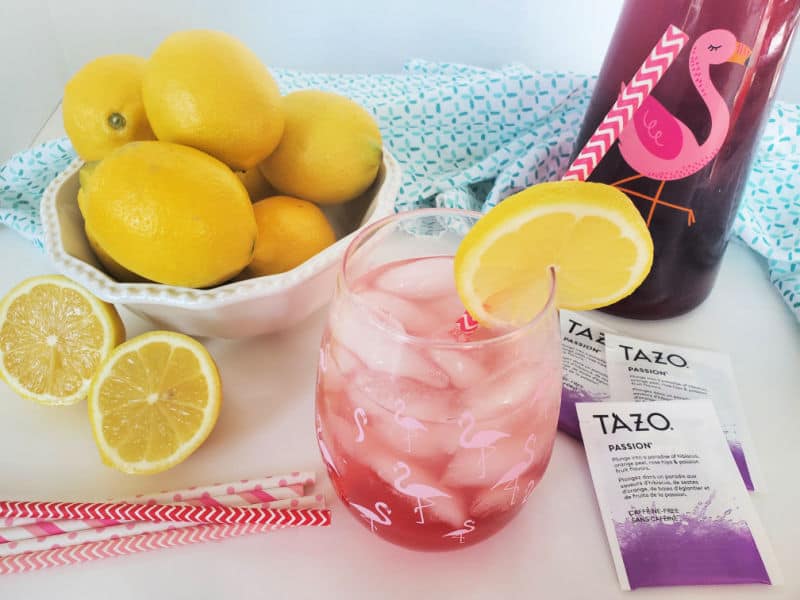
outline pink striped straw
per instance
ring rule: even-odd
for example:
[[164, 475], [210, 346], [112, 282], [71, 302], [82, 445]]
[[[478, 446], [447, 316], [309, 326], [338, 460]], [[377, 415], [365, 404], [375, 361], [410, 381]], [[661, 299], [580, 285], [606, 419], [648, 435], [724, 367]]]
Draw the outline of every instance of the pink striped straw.
[[[675, 60], [688, 41], [688, 37], [680, 28], [670, 24], [628, 84], [624, 88], [607, 114], [563, 176], [561, 180], [573, 180], [586, 181], [598, 164], [618, 138], [620, 134]], [[467, 338], [478, 329], [479, 323], [466, 311], [456, 322], [456, 333]]]
[[330, 522], [330, 510], [301, 510], [230, 506], [205, 506], [150, 504], [79, 502], [4, 501], [0, 501], [0, 517], [9, 516], [31, 517], [51, 520], [64, 519], [112, 519], [120, 521], [129, 521], [219, 523], [246, 523], [275, 524], [289, 526], [328, 526]]
[[[209, 489], [215, 493], [219, 488], [200, 488], [196, 490], [169, 492], [151, 498], [136, 497], [135, 502], [159, 503], [158, 498], [163, 503], [192, 504], [205, 504], [217, 502], [225, 503], [229, 505], [262, 503], [287, 499], [297, 499], [303, 496], [304, 486], [299, 484], [265, 490], [257, 483], [255, 488], [237, 490], [231, 485], [221, 488], [235, 493], [215, 497], [207, 491], [197, 494], [200, 489]], [[18, 522], [23, 520], [26, 524], [0, 529], [0, 556], [7, 552], [3, 544], [33, 538], [40, 538], [94, 529], [121, 523], [115, 520], [69, 520], [47, 521], [31, 519], [17, 519], [9, 518], [8, 520]]]
[[286, 524], [254, 524], [207, 524], [142, 534], [129, 537], [111, 539], [71, 546], [55, 548], [0, 558], [0, 575], [28, 572], [55, 566], [63, 566], [112, 557], [129, 555], [135, 553], [187, 545], [209, 541], [215, 541], [233, 537], [266, 532], [286, 527]]
[[670, 25], [614, 103], [609, 111], [562, 178], [562, 180], [574, 180], [585, 181], [596, 167], [617, 139], [623, 130], [669, 68], [688, 41], [688, 36], [676, 26]]
[[[72, 546], [117, 538], [128, 537], [141, 534], [193, 526], [197, 523], [185, 522], [181, 523], [163, 522], [131, 522], [92, 529], [88, 529], [38, 538], [31, 538], [0, 545], [0, 557], [22, 554], [35, 551], [41, 551], [59, 547]], [[325, 500], [322, 494], [317, 495], [263, 502], [256, 499], [251, 503], [274, 509], [319, 509], [325, 507]], [[226, 505], [240, 505], [247, 500], [239, 496], [225, 496], [210, 500]]]
[[[146, 494], [138, 494], [129, 497], [110, 500], [114, 502], [149, 503], [164, 503], [179, 502], [187, 498], [195, 498], [205, 494], [213, 496], [228, 495], [246, 491], [262, 489], [269, 490], [280, 488], [287, 488], [295, 490], [297, 498], [303, 495], [303, 486], [312, 485], [316, 482], [316, 476], [314, 472], [302, 471], [295, 471], [285, 474], [271, 475], [260, 478], [250, 479], [243, 479], [226, 483], [214, 483], [210, 485], [194, 486], [179, 490], [169, 491], [163, 490], [159, 492]], [[6, 528], [14, 526], [21, 526], [38, 522], [34, 519], [6, 518], [3, 523]], [[0, 528], [0, 536], [4, 530]], [[93, 527], [98, 524], [89, 524]]]

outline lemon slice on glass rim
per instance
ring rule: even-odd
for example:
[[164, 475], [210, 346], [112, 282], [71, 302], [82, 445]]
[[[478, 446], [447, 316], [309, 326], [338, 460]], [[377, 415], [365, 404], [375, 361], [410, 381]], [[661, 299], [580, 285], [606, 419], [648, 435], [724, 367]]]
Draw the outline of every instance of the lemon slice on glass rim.
[[96, 444], [104, 463], [126, 473], [145, 474], [161, 472], [183, 461], [205, 441], [216, 423], [221, 403], [221, 386], [217, 367], [207, 350], [197, 341], [185, 335], [167, 331], [152, 331], [134, 338], [117, 347], [99, 369], [92, 383], [88, 396], [89, 415]]
[[647, 277], [653, 262], [653, 242], [649, 231], [639, 211], [624, 193], [606, 184], [572, 181], [560, 181], [537, 184], [505, 199], [478, 221], [463, 239], [456, 253], [454, 266], [457, 291], [467, 311], [482, 325], [493, 327], [519, 326], [533, 319], [546, 304], [550, 291], [549, 269], [555, 269], [557, 281], [557, 306], [574, 310], [588, 310], [610, 305], [631, 294]]
[[124, 325], [113, 305], [101, 301], [81, 286], [60, 275], [42, 275], [23, 280], [0, 300], [0, 376], [19, 396], [47, 405], [72, 405], [85, 398], [97, 367], [125, 337]]

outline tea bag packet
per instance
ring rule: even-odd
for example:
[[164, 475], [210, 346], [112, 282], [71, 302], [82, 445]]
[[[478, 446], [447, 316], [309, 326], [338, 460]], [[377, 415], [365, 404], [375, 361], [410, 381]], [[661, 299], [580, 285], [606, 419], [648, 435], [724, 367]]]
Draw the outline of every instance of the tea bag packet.
[[579, 313], [560, 308], [562, 348], [562, 395], [558, 426], [560, 430], [577, 439], [581, 438], [575, 404], [579, 402], [596, 402], [609, 400], [609, 391], [605, 352], [605, 333], [611, 330], [589, 317], [587, 313]]
[[625, 591], [642, 587], [749, 583], [775, 584], [780, 582], [780, 574], [768, 540], [732, 459], [713, 404], [709, 401], [676, 402], [657, 400], [638, 404], [627, 402], [579, 403], [576, 407], [592, 478], [620, 584]]
[[764, 486], [748, 429], [741, 408], [730, 359], [727, 355], [711, 351], [674, 346], [627, 337], [609, 333], [606, 337], [606, 355], [609, 385], [613, 401], [629, 401], [644, 402], [658, 400], [669, 401], [707, 399], [713, 402], [732, 455], [748, 490], [763, 491]]

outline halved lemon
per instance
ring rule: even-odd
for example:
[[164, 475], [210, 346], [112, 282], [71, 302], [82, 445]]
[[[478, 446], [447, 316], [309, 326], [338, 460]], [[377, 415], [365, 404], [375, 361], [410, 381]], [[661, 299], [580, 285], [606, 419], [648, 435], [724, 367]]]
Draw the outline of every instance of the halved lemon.
[[216, 364], [208, 352], [199, 342], [185, 335], [166, 331], [153, 331], [134, 338], [117, 347], [97, 372], [89, 392], [89, 414], [95, 440], [103, 462], [123, 472], [134, 474], [147, 474], [161, 472], [183, 461], [203, 443], [215, 425], [221, 402], [221, 386]]
[[559, 181], [538, 184], [507, 198], [478, 221], [461, 242], [454, 263], [457, 290], [466, 310], [479, 322], [488, 326], [520, 325], [532, 319], [546, 303], [550, 289], [549, 268], [557, 272], [557, 303], [559, 307], [577, 310], [587, 310], [609, 305], [631, 294], [643, 281], [651, 268], [653, 257], [653, 243], [648, 229], [638, 210], [623, 192], [605, 184], [571, 181]]
[[101, 363], [125, 337], [124, 327], [114, 306], [98, 299], [81, 286], [60, 275], [46, 275], [26, 279], [11, 290], [0, 302], [0, 375], [14, 391], [23, 397], [47, 405], [71, 405], [86, 397], [92, 377]]

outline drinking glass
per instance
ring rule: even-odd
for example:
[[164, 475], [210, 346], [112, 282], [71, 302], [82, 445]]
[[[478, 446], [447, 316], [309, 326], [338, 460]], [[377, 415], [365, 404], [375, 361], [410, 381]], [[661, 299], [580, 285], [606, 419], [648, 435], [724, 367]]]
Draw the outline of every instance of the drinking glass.
[[317, 436], [321, 452], [337, 494], [352, 514], [377, 536], [410, 549], [437, 550], [462, 548], [493, 535], [520, 511], [547, 469], [555, 437], [561, 390], [561, 354], [554, 271], [547, 274], [547, 293], [537, 317], [523, 326], [501, 330], [481, 327], [467, 338], [456, 332], [455, 321], [465, 312], [455, 289], [453, 263], [458, 244], [481, 214], [447, 209], [428, 209], [397, 214], [369, 226], [352, 241], [342, 263], [321, 347], [316, 396]]

